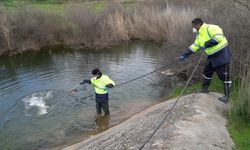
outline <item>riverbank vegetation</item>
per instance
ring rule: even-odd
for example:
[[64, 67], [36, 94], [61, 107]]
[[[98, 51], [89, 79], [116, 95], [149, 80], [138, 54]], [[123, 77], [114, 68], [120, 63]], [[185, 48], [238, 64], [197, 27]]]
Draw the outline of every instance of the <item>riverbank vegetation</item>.
[[[0, 0], [0, 5], [10, 10], [13, 10], [21, 5], [27, 5], [40, 9], [53, 12], [64, 13], [65, 9], [69, 4], [76, 3], [80, 3], [86, 5], [88, 5], [92, 10], [97, 11], [104, 9], [107, 6], [108, 2], [109, 1], [101, 0], [2, 0], [1, 2]], [[137, 2], [136, 0], [118, 0], [125, 8]]]
[[[228, 128], [233, 139], [236, 144], [236, 149], [244, 150], [248, 150], [250, 147], [250, 124], [250, 71], [250, 50], [249, 52], [250, 43], [248, 42], [250, 38], [250, 22], [248, 18], [250, 18], [250, 2], [245, 0], [235, 0], [231, 1], [220, 1], [222, 2], [215, 1], [206, 5], [201, 6], [205, 9], [198, 12], [208, 23], [212, 23], [220, 25], [223, 29], [227, 38], [228, 38], [233, 53], [232, 62], [230, 68], [231, 77], [233, 82], [231, 95], [230, 110], [228, 114], [229, 121]], [[222, 83], [218, 78], [214, 78], [211, 85], [210, 90], [215, 91], [222, 92], [223, 88]], [[201, 82], [199, 82], [194, 84], [187, 89], [186, 93], [194, 92], [198, 90], [201, 86]], [[172, 95], [179, 95], [181, 87], [175, 90]], [[198, 71], [202, 73], [202, 70]]]
[[[44, 0], [46, 1], [32, 0], [21, 1], [13, 0], [2, 0], [0, 10], [0, 55], [5, 54], [12, 54], [19, 53], [30, 50], [38, 50], [43, 47], [54, 46], [63, 46], [75, 49], [95, 49], [113, 46], [122, 42], [136, 39], [143, 40], [147, 40], [166, 43], [165, 51], [167, 55], [176, 56], [193, 41], [194, 36], [190, 36], [192, 31], [190, 23], [192, 19], [198, 16], [204, 18], [207, 23], [217, 24], [222, 27], [233, 51], [233, 56], [231, 68], [231, 73], [234, 80], [231, 105], [231, 110], [229, 114], [230, 122], [229, 128], [235, 141], [238, 145], [238, 134], [235, 134], [243, 128], [237, 128], [238, 120], [244, 121], [245, 127], [249, 129], [250, 115], [250, 53], [249, 49], [250, 45], [249, 41], [250, 37], [250, 2], [246, 0], [215, 0], [211, 1], [185, 0], [187, 1], [177, 0], [173, 1], [167, 0], [142, 0], [134, 1], [130, 0], [112, 1], [91, 1], [78, 0], [74, 1], [64, 0]], [[174, 45], [170, 49], [168, 45]], [[243, 134], [249, 134], [249, 132], [244, 132]], [[250, 140], [248, 135], [246, 139]]]
[[[91, 48], [97, 49], [100, 48], [113, 46], [125, 41], [136, 39], [144, 40], [161, 41], [168, 39], [176, 39], [186, 34], [188, 30], [185, 26], [189, 26], [189, 22], [194, 16], [194, 12], [185, 8], [175, 9], [163, 1], [155, 2], [139, 2], [125, 8], [123, 4], [115, 1], [108, 2], [104, 8], [98, 11], [93, 11], [92, 7], [86, 3], [66, 3], [64, 7], [63, 13], [56, 11], [47, 11], [37, 7], [33, 7], [32, 4], [27, 3], [23, 3], [10, 10], [5, 7], [1, 7], [0, 16], [2, 22], [0, 26], [0, 38], [1, 42], [0, 49], [0, 53], [7, 54], [17, 53], [29, 50], [38, 50], [43, 47], [48, 46], [53, 46], [62, 45], [68, 47], [80, 49]], [[183, 31], [182, 34], [174, 34], [178, 31]], [[186, 18], [184, 19], [175, 19], [177, 18]]]

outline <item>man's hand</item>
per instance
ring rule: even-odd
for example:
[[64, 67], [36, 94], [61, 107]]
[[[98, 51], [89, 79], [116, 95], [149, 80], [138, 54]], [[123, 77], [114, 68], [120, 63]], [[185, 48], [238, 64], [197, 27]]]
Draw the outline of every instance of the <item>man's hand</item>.
[[105, 86], [104, 90], [108, 90], [114, 86], [111, 84], [109, 84]]
[[192, 54], [194, 53], [188, 48], [180, 57], [179, 59], [181, 60], [185, 60], [187, 58]]
[[112, 84], [108, 84], [107, 86], [106, 84], [106, 87], [111, 88], [114, 86]]
[[183, 53], [180, 57], [180, 60], [184, 60], [188, 58], [190, 56], [188, 55], [184, 53], [184, 55]]
[[86, 83], [85, 82], [84, 80], [81, 82], [80, 83], [81, 85]]
[[84, 79], [81, 83], [80, 81], [80, 84], [86, 84], [84, 83], [91, 84], [91, 81], [89, 80]]
[[199, 49], [204, 50], [206, 49], [206, 46], [203, 46]]

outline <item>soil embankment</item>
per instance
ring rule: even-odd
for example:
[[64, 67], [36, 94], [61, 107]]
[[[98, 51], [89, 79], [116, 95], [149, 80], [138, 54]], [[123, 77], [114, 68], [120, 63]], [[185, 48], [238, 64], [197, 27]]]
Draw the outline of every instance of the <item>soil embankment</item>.
[[[169, 117], [158, 130], [150, 141], [145, 145], [144, 149], [170, 149], [175, 150], [180, 149], [205, 150], [233, 150], [234, 144], [226, 128], [227, 121], [222, 113], [228, 110], [228, 106], [220, 102], [217, 99], [220, 95], [216, 93], [211, 93], [209, 94], [192, 94], [182, 97]], [[171, 100], [158, 104], [132, 117], [123, 123], [111, 128], [100, 134], [92, 137], [84, 141], [66, 148], [63, 150], [76, 150], [80, 149], [85, 150], [96, 150], [103, 149], [101, 150], [118, 149], [138, 149], [152, 133], [172, 106], [176, 99], [171, 99]]]

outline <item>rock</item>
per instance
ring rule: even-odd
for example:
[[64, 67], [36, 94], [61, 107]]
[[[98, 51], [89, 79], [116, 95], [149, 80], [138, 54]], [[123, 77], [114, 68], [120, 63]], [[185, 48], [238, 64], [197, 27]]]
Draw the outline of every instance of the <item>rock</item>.
[[167, 75], [168, 76], [172, 76], [176, 74], [170, 69], [168, 69], [164, 71], [161, 71], [161, 73]]
[[[144, 150], [160, 150], [164, 149], [177, 150], [183, 149], [202, 150], [231, 150], [234, 148], [234, 144], [226, 128], [227, 121], [222, 113], [228, 109], [227, 105], [218, 101], [217, 99], [220, 95], [216, 93], [204, 94], [199, 93], [197, 94], [192, 94], [181, 97], [173, 111], [164, 123], [160, 127], [143, 149]], [[155, 105], [136, 115], [124, 122], [84, 141], [66, 148], [63, 150], [108, 150], [112, 149], [116, 150], [139, 149], [149, 137], [169, 111], [177, 99], [172, 99], [165, 102]]]

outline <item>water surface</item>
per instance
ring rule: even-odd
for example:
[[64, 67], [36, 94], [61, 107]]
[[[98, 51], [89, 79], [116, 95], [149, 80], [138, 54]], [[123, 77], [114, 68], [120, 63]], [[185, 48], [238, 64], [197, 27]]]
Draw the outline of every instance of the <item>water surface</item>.
[[163, 51], [158, 44], [143, 42], [130, 42], [110, 49], [94, 50], [45, 50], [38, 52], [31, 52], [10, 57], [0, 57], [0, 145], [1, 149], [13, 149], [23, 150], [36, 149], [55, 148], [80, 141], [90, 135], [98, 133], [109, 127], [122, 121], [132, 115], [150, 106], [160, 102], [159, 99], [168, 93], [167, 89], [158, 85], [163, 76], [159, 73], [152, 74], [143, 78], [117, 88], [110, 89], [110, 109], [111, 113], [110, 118], [96, 118], [94, 97], [82, 98], [94, 93], [94, 88], [89, 85], [83, 85], [80, 91], [71, 96], [67, 92], [81, 80], [90, 78], [92, 69], [99, 66], [103, 73], [108, 75], [118, 84], [119, 84], [147, 73], [163, 65], [162, 59]]

